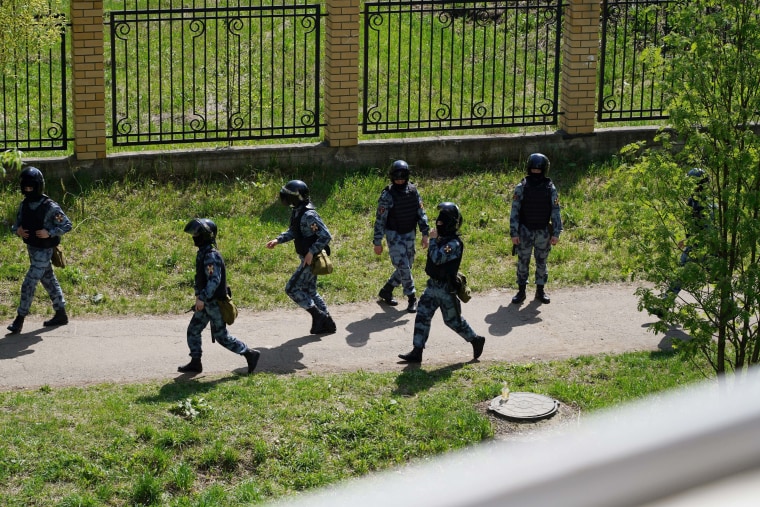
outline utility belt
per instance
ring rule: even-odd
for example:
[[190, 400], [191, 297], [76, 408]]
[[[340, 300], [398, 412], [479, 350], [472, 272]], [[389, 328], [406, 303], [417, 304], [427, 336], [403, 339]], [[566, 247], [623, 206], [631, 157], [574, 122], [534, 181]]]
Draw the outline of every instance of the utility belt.
[[551, 224], [547, 224], [542, 226], [532, 227], [526, 224], [521, 222], [520, 226], [525, 228], [528, 230], [533, 232], [538, 231], [549, 230], [553, 229], [551, 226]]
[[448, 288], [448, 284], [447, 280], [440, 280], [432, 278], [429, 278], [428, 282], [428, 286], [429, 285], [433, 287], [444, 288], [444, 289]]

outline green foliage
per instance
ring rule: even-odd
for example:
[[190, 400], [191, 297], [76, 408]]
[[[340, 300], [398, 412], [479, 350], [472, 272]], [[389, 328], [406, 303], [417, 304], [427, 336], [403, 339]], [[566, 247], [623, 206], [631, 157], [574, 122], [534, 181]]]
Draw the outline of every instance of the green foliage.
[[[633, 146], [625, 153], [633, 162], [622, 171], [616, 183], [629, 192], [628, 204], [623, 206], [618, 231], [632, 237], [632, 267], [655, 284], [661, 295], [646, 289], [639, 290], [641, 305], [665, 316], [655, 329], [662, 331], [675, 324], [687, 330], [693, 339], [680, 346], [686, 353], [704, 355], [717, 373], [740, 371], [760, 360], [760, 342], [757, 323], [760, 318], [760, 286], [758, 282], [758, 252], [760, 236], [760, 139], [753, 129], [760, 106], [760, 91], [756, 84], [756, 70], [760, 64], [760, 1], [733, 0], [719, 3], [705, 0], [680, 4], [670, 19], [672, 32], [664, 39], [671, 50], [669, 59], [658, 61], [664, 73], [672, 129], [661, 134], [662, 146], [640, 151], [641, 146]], [[700, 187], [685, 173], [695, 167], [703, 169], [710, 180]], [[706, 207], [700, 218], [692, 215], [688, 200], [691, 196]], [[680, 248], [688, 248], [688, 263], [679, 262]], [[684, 289], [676, 296], [674, 286]]]
[[208, 404], [204, 398], [198, 398], [192, 397], [179, 401], [170, 411], [170, 412], [183, 418], [190, 420], [207, 415], [213, 410]]
[[14, 64], [18, 62], [26, 62], [33, 63], [41, 59], [45, 50], [55, 44], [60, 42], [60, 37], [66, 21], [62, 13], [63, 2], [59, 0], [3, 0], [0, 4], [0, 18], [3, 28], [0, 32], [0, 75], [12, 75], [14, 71]]
[[9, 172], [14, 175], [20, 172], [23, 164], [22, 158], [23, 154], [19, 150], [15, 149], [13, 150], [7, 150], [0, 154], [0, 178], [5, 177], [7, 172]]

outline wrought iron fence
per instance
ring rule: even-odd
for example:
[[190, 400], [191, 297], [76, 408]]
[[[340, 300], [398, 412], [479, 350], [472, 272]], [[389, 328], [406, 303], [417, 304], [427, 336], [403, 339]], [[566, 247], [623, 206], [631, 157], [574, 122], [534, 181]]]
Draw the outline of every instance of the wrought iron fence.
[[362, 128], [364, 133], [468, 129], [557, 124], [558, 90], [562, 0], [485, 2], [481, 1], [389, 1], [364, 3], [364, 32]]
[[322, 13], [319, 4], [251, 7], [151, 9], [110, 12], [111, 59], [110, 64], [111, 109], [111, 137], [114, 145], [124, 145], [222, 141], [253, 139], [314, 137], [320, 134], [320, 92], [319, 87]]
[[23, 151], [66, 150], [69, 141], [73, 140], [69, 137], [69, 97], [67, 93], [67, 69], [69, 65], [67, 58], [67, 27], [61, 33], [60, 45], [52, 48], [31, 58], [32, 55], [26, 55], [22, 58], [14, 58], [15, 63], [5, 72], [0, 72], [0, 145], [4, 149], [18, 148]]
[[649, 64], [645, 56], [647, 51], [655, 50], [663, 52], [662, 56], [667, 57], [663, 39], [668, 32], [668, 9], [676, 0], [603, 0], [602, 8], [601, 49], [598, 85], [597, 120], [603, 122], [667, 119], [668, 115], [664, 110], [664, 97], [658, 87], [663, 78], [662, 73]]

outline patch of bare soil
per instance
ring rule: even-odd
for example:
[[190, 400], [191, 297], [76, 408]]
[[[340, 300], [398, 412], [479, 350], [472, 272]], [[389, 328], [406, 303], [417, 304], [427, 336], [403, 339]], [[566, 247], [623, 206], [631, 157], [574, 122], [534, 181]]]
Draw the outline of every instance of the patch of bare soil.
[[581, 413], [579, 408], [560, 403], [557, 411], [550, 417], [534, 421], [522, 421], [509, 419], [493, 411], [489, 410], [490, 400], [478, 404], [477, 409], [490, 419], [494, 432], [494, 440], [526, 443], [544, 439], [564, 432], [578, 426], [581, 422]]

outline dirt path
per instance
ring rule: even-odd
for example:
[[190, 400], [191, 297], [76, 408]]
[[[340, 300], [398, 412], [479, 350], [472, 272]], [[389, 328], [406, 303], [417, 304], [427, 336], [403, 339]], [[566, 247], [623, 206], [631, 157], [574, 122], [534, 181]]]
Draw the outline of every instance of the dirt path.
[[[42, 328], [42, 317], [29, 316], [21, 334], [0, 337], [0, 390], [110, 382], [132, 382], [183, 377], [175, 369], [188, 360], [185, 336], [189, 315], [97, 319], [72, 319], [69, 325], [56, 328]], [[654, 318], [636, 309], [635, 284], [606, 284], [551, 291], [552, 303], [544, 306], [530, 299], [519, 307], [510, 303], [512, 291], [497, 290], [477, 294], [463, 309], [463, 315], [478, 333], [487, 337], [481, 362], [496, 361], [522, 362], [573, 357], [587, 354], [666, 349], [678, 331], [662, 337], [647, 330]], [[309, 334], [310, 315], [293, 307], [280, 311], [255, 313], [242, 311], [238, 320], [230, 329], [233, 334], [262, 353], [257, 371], [285, 374], [298, 372], [391, 371], [403, 368], [396, 355], [410, 350], [415, 316], [405, 312], [405, 305], [393, 308], [369, 302], [330, 307], [339, 329], [334, 335], [314, 336]], [[437, 312], [423, 360], [423, 369], [471, 361], [472, 347], [446, 327]], [[245, 371], [245, 361], [210, 340], [210, 331], [204, 331], [203, 376]]]

